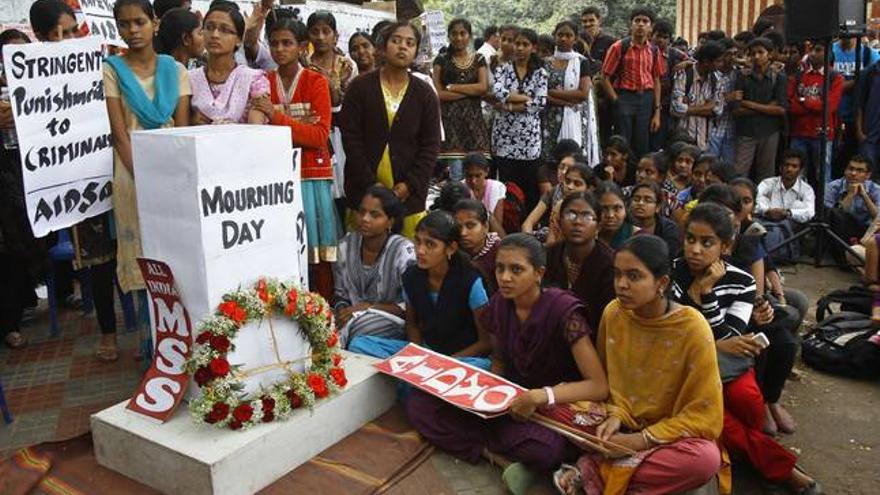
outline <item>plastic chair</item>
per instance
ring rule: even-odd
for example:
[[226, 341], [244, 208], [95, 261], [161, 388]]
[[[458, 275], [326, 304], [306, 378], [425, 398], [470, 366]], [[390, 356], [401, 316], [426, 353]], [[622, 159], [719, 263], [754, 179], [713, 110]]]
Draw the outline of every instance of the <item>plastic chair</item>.
[[7, 403], [2, 383], [0, 380], [0, 411], [2, 411], [2, 415], [5, 423], [7, 424], [12, 423], [13, 419], [12, 415]]

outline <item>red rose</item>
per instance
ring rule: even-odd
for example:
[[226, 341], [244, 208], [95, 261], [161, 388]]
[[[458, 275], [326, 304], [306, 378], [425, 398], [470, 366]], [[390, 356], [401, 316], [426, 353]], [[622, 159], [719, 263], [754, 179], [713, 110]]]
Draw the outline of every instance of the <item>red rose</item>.
[[295, 409], [302, 406], [302, 399], [296, 394], [294, 390], [289, 390], [286, 395], [290, 403], [291, 409]]
[[213, 379], [213, 374], [208, 368], [204, 367], [199, 367], [194, 374], [194, 378], [196, 382], [200, 387], [205, 385]]
[[275, 406], [275, 400], [270, 397], [266, 397], [261, 399], [262, 407], [264, 413], [268, 411], [273, 411]]
[[338, 367], [336, 368], [331, 368], [329, 372], [337, 386], [341, 387], [345, 387], [347, 383], [347, 378], [343, 369]]
[[328, 339], [327, 342], [328, 347], [335, 347], [338, 342], [339, 338], [338, 333], [334, 331]]
[[308, 375], [307, 382], [309, 386], [314, 393], [317, 398], [324, 398], [329, 394], [329, 390], [325, 381], [323, 377], [317, 374], [312, 373]]
[[225, 376], [230, 372], [230, 367], [228, 361], [222, 358], [214, 358], [209, 364], [209, 368], [213, 375], [217, 377], [221, 377]]
[[230, 317], [235, 323], [239, 325], [244, 322], [247, 316], [246, 311], [242, 308], [236, 307], [233, 313]]
[[226, 301], [220, 304], [217, 310], [222, 314], [230, 318], [234, 312], [238, 305], [235, 301]]
[[242, 423], [236, 420], [232, 420], [229, 424], [230, 429], [235, 430], [241, 429], [242, 427]]
[[221, 403], [215, 403], [212, 409], [206, 416], [205, 421], [210, 424], [213, 424], [223, 420], [227, 417], [229, 412], [229, 408], [228, 404], [220, 402]]
[[296, 306], [297, 304], [298, 298], [298, 294], [296, 290], [295, 289], [291, 289], [288, 293], [287, 297], [288, 303], [289, 305]]
[[338, 367], [340, 364], [342, 360], [342, 355], [340, 354], [334, 354], [332, 358], [333, 364], [334, 366]]
[[267, 284], [265, 279], [259, 279], [257, 286], [257, 292], [260, 299], [264, 302], [268, 302], [269, 298], [267, 288]]
[[210, 344], [212, 348], [221, 353], [226, 353], [230, 347], [230, 341], [226, 336], [220, 335], [218, 336], [212, 336], [210, 339]]
[[212, 336], [210, 332], [206, 331], [199, 334], [196, 339], [196, 342], [203, 345], [210, 341], [211, 337]]
[[274, 421], [275, 417], [273, 412], [269, 411], [270, 412], [264, 412], [262, 419], [263, 422], [269, 422]]
[[253, 414], [253, 407], [248, 404], [241, 404], [235, 408], [232, 413], [235, 420], [239, 421], [243, 423], [250, 420]]

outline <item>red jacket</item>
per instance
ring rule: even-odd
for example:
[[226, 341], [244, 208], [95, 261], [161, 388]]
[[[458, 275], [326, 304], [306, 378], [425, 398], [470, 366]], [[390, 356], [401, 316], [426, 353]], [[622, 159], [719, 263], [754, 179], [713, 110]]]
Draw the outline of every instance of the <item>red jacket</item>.
[[331, 105], [329, 84], [324, 76], [312, 70], [300, 67], [298, 83], [290, 102], [283, 103], [302, 104], [308, 103], [310, 110], [318, 116], [319, 120], [316, 124], [308, 124], [297, 120], [285, 113], [275, 71], [269, 71], [266, 75], [270, 83], [271, 93], [271, 101], [276, 107], [271, 120], [271, 124], [287, 126], [291, 129], [293, 144], [302, 148], [301, 175], [303, 180], [311, 180], [333, 179], [333, 172], [328, 144], [331, 122]]
[[[814, 138], [819, 137], [819, 133], [822, 123], [822, 93], [824, 76], [820, 71], [808, 70], [789, 77], [788, 84], [788, 93], [790, 128], [790, 136], [795, 137], [801, 137]], [[833, 139], [838, 123], [838, 109], [842, 96], [844, 79], [838, 72], [832, 72], [828, 97], [829, 122], [829, 140]]]

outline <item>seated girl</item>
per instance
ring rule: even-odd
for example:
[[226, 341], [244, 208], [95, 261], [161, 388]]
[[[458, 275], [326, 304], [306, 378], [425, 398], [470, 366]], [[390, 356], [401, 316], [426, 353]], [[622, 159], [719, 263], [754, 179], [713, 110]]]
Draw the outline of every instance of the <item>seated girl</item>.
[[[568, 168], [564, 176], [563, 187], [564, 197], [574, 193], [592, 191], [595, 187], [595, 179], [591, 169], [584, 164], [577, 163]], [[554, 243], [561, 239], [560, 220], [559, 214], [562, 200], [555, 202], [550, 212], [547, 236], [545, 241], [545, 245]]]
[[451, 215], [443, 211], [433, 211], [417, 223], [415, 239], [416, 264], [409, 267], [402, 276], [403, 297], [406, 307], [406, 341], [394, 339], [366, 336], [360, 336], [351, 341], [349, 349], [355, 352], [386, 358], [394, 354], [411, 342], [454, 357], [476, 357], [481, 359], [468, 361], [477, 366], [488, 367], [489, 361], [485, 358], [491, 350], [489, 337], [480, 323], [479, 318], [488, 303], [488, 296], [479, 272], [459, 249], [461, 238], [461, 230]]
[[615, 251], [638, 230], [627, 219], [627, 214], [624, 196], [620, 188], [614, 182], [603, 182], [597, 189], [595, 194], [599, 203], [599, 239]]
[[597, 177], [603, 181], [611, 181], [621, 187], [632, 185], [635, 181], [635, 166], [631, 163], [635, 161], [629, 144], [625, 137], [618, 135], [614, 135], [609, 138], [607, 143], [603, 149], [604, 157], [603, 161], [594, 167], [594, 171]]
[[[668, 171], [668, 162], [665, 152], [653, 152], [646, 155], [638, 162], [636, 170], [636, 183], [652, 183], [657, 184], [660, 188], [662, 201], [658, 204], [658, 208], [660, 215], [669, 218], [678, 205], [677, 197], [678, 191], [667, 175]], [[624, 194], [628, 198], [632, 195], [632, 187], [624, 188]]]
[[560, 191], [560, 184], [562, 180], [561, 174], [564, 173], [566, 167], [574, 163], [579, 158], [584, 162], [587, 160], [582, 156], [583, 152], [580, 146], [577, 142], [571, 139], [562, 139], [554, 146], [552, 154], [545, 163], [538, 168], [538, 189], [542, 197], [549, 193], [555, 193]]
[[590, 192], [576, 192], [566, 196], [560, 206], [560, 215], [561, 237], [560, 241], [547, 247], [547, 270], [544, 280], [546, 286], [554, 286], [574, 292], [584, 304], [588, 322], [592, 328], [597, 328], [602, 314], [606, 306], [613, 298], [613, 274], [612, 265], [614, 253], [612, 249], [602, 242], [597, 242], [599, 228], [598, 223], [598, 202]]
[[545, 252], [540, 242], [528, 234], [513, 234], [502, 241], [496, 260], [496, 274], [499, 290], [492, 298], [481, 319], [493, 337], [492, 371], [528, 389], [513, 401], [509, 415], [485, 420], [421, 392], [413, 392], [406, 404], [409, 419], [424, 438], [439, 448], [465, 461], [477, 463], [482, 455], [497, 454], [541, 472], [550, 473], [574, 451], [563, 435], [526, 420], [541, 406], [579, 401], [603, 401], [607, 396], [607, 382], [590, 338], [591, 331], [583, 305], [572, 293], [558, 289], [541, 289], [540, 285], [546, 268]]
[[[554, 205], [560, 201], [564, 195], [564, 177], [569, 167], [579, 163], [586, 166], [586, 163], [582, 156], [575, 154], [565, 155], [554, 169], [556, 176], [552, 187], [546, 191], [542, 190], [540, 201], [530, 213], [522, 225], [521, 231], [525, 233], [532, 233], [539, 229], [539, 224], [546, 226], [546, 222], [549, 218], [549, 213]], [[564, 142], [569, 140], [563, 140], [560, 144]]]
[[677, 224], [670, 219], [660, 214], [660, 204], [662, 200], [663, 194], [659, 186], [655, 183], [640, 183], [633, 187], [630, 198], [630, 217], [634, 225], [640, 229], [638, 233], [652, 234], [663, 239], [667, 244], [668, 249], [673, 259], [680, 253], [681, 235]]
[[464, 158], [463, 167], [465, 182], [471, 193], [471, 197], [481, 202], [490, 213], [489, 224], [492, 231], [504, 237], [505, 233], [503, 228], [504, 216], [504, 201], [507, 190], [503, 182], [488, 178], [490, 171], [488, 161], [481, 153], [472, 153]]
[[724, 395], [724, 425], [722, 433], [723, 444], [733, 453], [745, 457], [769, 482], [786, 484], [794, 493], [805, 494], [822, 493], [816, 482], [796, 466], [797, 457], [762, 431], [765, 425], [766, 415], [763, 396], [755, 378], [754, 359], [763, 349], [747, 331], [755, 300], [755, 279], [748, 273], [724, 261], [721, 255], [732, 246], [735, 229], [731, 212], [717, 204], [705, 203], [694, 208], [688, 217], [684, 245], [684, 257], [676, 260], [673, 266], [673, 297], [679, 303], [698, 309], [709, 323], [715, 338]]
[[692, 178], [692, 172], [696, 161], [701, 153], [700, 149], [695, 146], [685, 143], [673, 143], [670, 147], [670, 156], [672, 160], [672, 166], [668, 173], [668, 178], [676, 190], [676, 195], [685, 189], [691, 186]]
[[392, 191], [379, 184], [369, 188], [362, 200], [357, 214], [358, 230], [349, 233], [339, 242], [339, 256], [334, 268], [335, 289], [333, 305], [343, 347], [357, 336], [368, 335], [391, 339], [404, 339], [404, 312], [401, 278], [408, 267], [415, 262], [415, 251], [411, 242], [398, 234], [404, 212], [402, 204]]
[[635, 456], [613, 451], [608, 459], [592, 453], [582, 456], [575, 467], [564, 465], [555, 477], [558, 486], [565, 494], [585, 493], [677, 493], [697, 488], [714, 478], [723, 464], [717, 442], [722, 429], [723, 409], [716, 354], [711, 330], [698, 310], [672, 302], [666, 295], [670, 280], [669, 254], [663, 240], [651, 235], [639, 235], [624, 243], [614, 258], [614, 283], [617, 299], [609, 304], [601, 319], [597, 348], [608, 375], [610, 397], [606, 404], [608, 417], [596, 430], [600, 437], [635, 451]]
[[460, 248], [470, 256], [472, 262], [480, 272], [491, 294], [497, 290], [494, 273], [496, 254], [502, 238], [497, 233], [489, 231], [489, 216], [485, 206], [477, 200], [471, 199], [459, 200], [453, 208], [452, 212], [456, 222], [461, 229], [461, 237]]

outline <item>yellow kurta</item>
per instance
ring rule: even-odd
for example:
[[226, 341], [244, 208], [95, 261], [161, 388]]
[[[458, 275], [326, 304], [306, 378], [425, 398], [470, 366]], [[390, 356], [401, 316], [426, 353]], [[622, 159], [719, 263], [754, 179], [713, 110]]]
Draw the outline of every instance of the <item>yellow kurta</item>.
[[[114, 149], [113, 210], [117, 241], [117, 276], [123, 292], [144, 289], [145, 285], [136, 259], [142, 255], [140, 233], [134, 179], [132, 172], [124, 166], [118, 153]], [[105, 96], [109, 98], [117, 98], [121, 100], [124, 120], [129, 132], [143, 129], [121, 94], [116, 73], [109, 65], [105, 64], [103, 73]], [[192, 93], [187, 70], [177, 62], [179, 92], [181, 96], [188, 96]], [[155, 93], [154, 76], [144, 79], [136, 76], [148, 98], [152, 100]], [[164, 127], [174, 127], [174, 120], [170, 120]]]
[[[682, 306], [667, 316], [655, 319], [644, 319], [621, 307], [617, 298], [605, 308], [599, 328], [597, 349], [607, 374], [611, 394], [606, 404], [609, 415], [618, 417], [625, 428], [634, 431], [644, 430], [658, 444], [670, 443], [686, 438], [719, 439], [723, 425], [723, 398], [714, 337], [707, 322], [696, 309]], [[620, 464], [604, 461], [602, 470], [606, 483], [606, 493], [623, 493], [632, 473]]]

